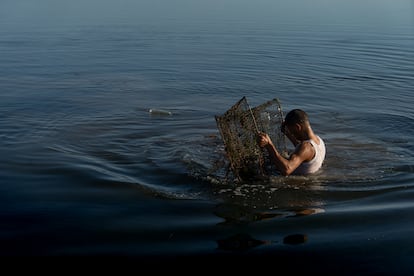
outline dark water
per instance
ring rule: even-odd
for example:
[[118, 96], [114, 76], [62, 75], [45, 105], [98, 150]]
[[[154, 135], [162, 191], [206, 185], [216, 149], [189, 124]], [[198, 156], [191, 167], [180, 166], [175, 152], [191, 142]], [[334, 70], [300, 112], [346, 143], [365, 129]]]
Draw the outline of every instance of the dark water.
[[[299, 1], [296, 7], [286, 1], [260, 1], [251, 7], [243, 0], [239, 11], [233, 7], [234, 1], [223, 1], [222, 8], [204, 3], [199, 6], [176, 0], [178, 7], [166, 16], [166, 9], [175, 7], [171, 2], [161, 10], [161, 1], [143, 1], [142, 5], [127, 1], [110, 18], [110, 7], [119, 7], [104, 0], [105, 13], [88, 17], [89, 9], [75, 14], [76, 6], [52, 6], [44, 11], [27, 1], [6, 1], [1, 4], [0, 55], [0, 256], [122, 256], [164, 260], [179, 256], [192, 256], [260, 260], [270, 257], [272, 265], [296, 264], [299, 259], [310, 272], [332, 271], [359, 274], [411, 274], [414, 270], [414, 96], [414, 9], [411, 1], [352, 1], [347, 3], [316, 1], [316, 8]], [[327, 148], [327, 159], [321, 172], [309, 177], [273, 177], [270, 181], [238, 184], [221, 181], [223, 145], [213, 116], [225, 111], [244, 95], [253, 106], [274, 98], [280, 99], [284, 111], [300, 107], [308, 112], [315, 132], [324, 138]], [[150, 108], [166, 110], [168, 114], [149, 113]], [[51, 11], [61, 12], [46, 18], [42, 15]], [[154, 19], [145, 12], [158, 12]], [[250, 7], [252, 16], [244, 18]]]

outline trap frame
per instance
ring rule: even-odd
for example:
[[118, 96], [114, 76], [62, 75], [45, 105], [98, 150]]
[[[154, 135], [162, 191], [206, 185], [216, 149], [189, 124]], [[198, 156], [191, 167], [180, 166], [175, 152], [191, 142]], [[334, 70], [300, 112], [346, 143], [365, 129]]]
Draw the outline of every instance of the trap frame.
[[258, 132], [264, 132], [268, 134], [272, 140], [277, 150], [283, 154], [287, 154], [286, 137], [281, 131], [281, 126], [283, 122], [284, 118], [280, 102], [277, 97], [251, 109], [245, 96], [223, 114], [214, 116], [223, 141], [227, 158], [229, 162], [229, 166], [235, 178], [240, 181], [250, 180], [256, 178], [262, 178], [270, 175], [272, 168], [270, 158], [265, 150], [259, 147], [257, 140], [257, 136]]

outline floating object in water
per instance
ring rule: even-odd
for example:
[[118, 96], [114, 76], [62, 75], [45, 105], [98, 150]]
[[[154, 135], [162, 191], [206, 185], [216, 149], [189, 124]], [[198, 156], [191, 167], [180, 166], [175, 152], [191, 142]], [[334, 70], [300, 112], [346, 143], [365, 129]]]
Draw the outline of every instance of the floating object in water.
[[159, 109], [149, 109], [149, 113], [153, 115], [164, 115], [169, 116], [167, 115], [172, 115], [172, 112], [168, 111], [169, 110]]

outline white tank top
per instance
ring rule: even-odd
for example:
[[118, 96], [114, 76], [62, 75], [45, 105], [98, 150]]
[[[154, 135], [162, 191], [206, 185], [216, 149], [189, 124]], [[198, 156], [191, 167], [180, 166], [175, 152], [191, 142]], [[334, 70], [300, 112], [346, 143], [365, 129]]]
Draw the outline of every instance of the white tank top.
[[320, 143], [319, 145], [314, 141], [312, 139], [308, 140], [307, 141], [311, 143], [315, 150], [315, 154], [313, 159], [309, 161], [305, 162], [302, 163], [294, 172], [294, 174], [305, 175], [314, 173], [320, 169], [325, 158], [326, 151], [324, 141], [318, 136]]

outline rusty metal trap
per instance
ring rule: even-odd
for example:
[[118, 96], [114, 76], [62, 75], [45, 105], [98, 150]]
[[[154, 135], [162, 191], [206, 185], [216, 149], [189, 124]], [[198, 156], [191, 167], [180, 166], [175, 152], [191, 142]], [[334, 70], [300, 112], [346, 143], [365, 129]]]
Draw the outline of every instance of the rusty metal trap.
[[284, 119], [282, 109], [279, 100], [275, 98], [253, 108], [250, 107], [246, 97], [243, 97], [223, 114], [214, 116], [223, 141], [226, 155], [229, 162], [229, 170], [232, 174], [235, 180], [242, 181], [265, 178], [274, 172], [267, 151], [260, 148], [257, 142], [257, 132], [264, 132], [269, 135], [278, 151], [283, 154], [287, 153], [286, 137], [281, 131], [281, 125]]

